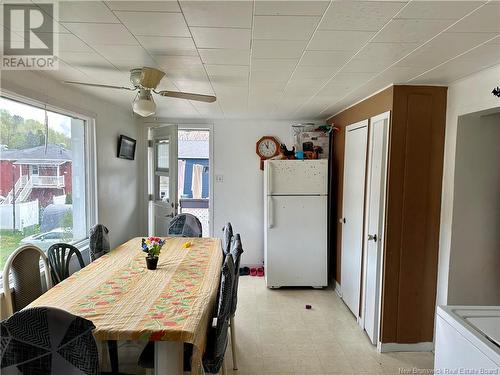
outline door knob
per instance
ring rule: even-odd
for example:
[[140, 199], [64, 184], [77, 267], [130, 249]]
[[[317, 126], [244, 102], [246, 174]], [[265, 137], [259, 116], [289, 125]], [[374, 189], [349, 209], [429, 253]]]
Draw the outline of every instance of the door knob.
[[344, 218], [340, 218], [339, 221], [339, 223], [344, 224], [346, 223], [346, 219]]
[[368, 241], [372, 241], [377, 242], [377, 236], [376, 234], [372, 235], [369, 234], [368, 237]]

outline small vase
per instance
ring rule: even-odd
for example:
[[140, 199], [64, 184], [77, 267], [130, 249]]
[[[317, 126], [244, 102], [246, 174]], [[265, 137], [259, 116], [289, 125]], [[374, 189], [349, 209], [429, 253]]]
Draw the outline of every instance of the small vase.
[[158, 257], [146, 257], [147, 269], [151, 270], [155, 270], [157, 267], [158, 261]]

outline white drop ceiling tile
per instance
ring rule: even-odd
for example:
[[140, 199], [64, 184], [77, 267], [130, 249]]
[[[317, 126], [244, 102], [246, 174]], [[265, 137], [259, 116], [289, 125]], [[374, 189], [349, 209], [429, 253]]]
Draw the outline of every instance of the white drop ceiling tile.
[[333, 85], [348, 85], [352, 87], [356, 87], [366, 83], [371, 79], [375, 77], [376, 73], [366, 72], [353, 72], [355, 73], [347, 72], [341, 72], [335, 76], [329, 83]]
[[[104, 84], [122, 86], [128, 87], [132, 87], [130, 80], [130, 75], [128, 71], [122, 71], [109, 67], [109, 68], [86, 66], [84, 67], [78, 68], [83, 72], [89, 77], [89, 81], [92, 83]], [[131, 92], [123, 91], [128, 94], [129, 100], [133, 100], [135, 94]], [[115, 92], [119, 92], [111, 89], [100, 89], [108, 92], [110, 91]]]
[[161, 36], [184, 37], [190, 37], [189, 31], [181, 13], [149, 12], [141, 12], [115, 11], [115, 13], [125, 26], [135, 35]]
[[221, 118], [223, 117], [223, 113], [217, 101], [214, 103], [207, 103], [192, 101], [192, 104], [196, 109], [200, 115], [206, 118]]
[[420, 45], [417, 43], [368, 43], [355, 57], [362, 60], [368, 60], [390, 62], [395, 62], [401, 58], [405, 56], [417, 48]]
[[215, 27], [246, 28], [250, 29], [252, 25], [252, 13], [253, 5], [251, 1], [182, 1], [181, 6], [187, 22], [189, 26]]
[[255, 16], [254, 19], [253, 39], [278, 40], [309, 40], [313, 33], [321, 17], [307, 16]]
[[471, 14], [452, 27], [449, 31], [452, 32], [500, 32], [500, 2], [491, 2]]
[[176, 1], [116, 1], [106, 1], [107, 6], [114, 11], [139, 11], [162, 12], [181, 12], [180, 7]]
[[312, 96], [327, 82], [328, 78], [323, 78], [319, 79], [292, 79], [287, 86], [284, 91], [286, 96]]
[[331, 51], [335, 50], [352, 51], [357, 51], [376, 34], [374, 32], [366, 31], [344, 31], [322, 30], [317, 30], [308, 47], [308, 50], [314, 50]]
[[90, 52], [65, 52], [61, 51], [59, 54], [60, 59], [68, 64], [78, 68], [79, 67], [84, 67], [88, 66], [115, 69], [106, 59], [94, 51]]
[[472, 61], [476, 63], [478, 67], [484, 68], [500, 63], [500, 49], [495, 41], [489, 42], [482, 45], [461, 56], [460, 58], [466, 61]]
[[97, 51], [109, 61], [120, 69], [123, 70], [128, 70], [135, 67], [149, 66], [154, 67], [156, 63], [142, 46], [125, 46], [121, 45], [111, 46], [93, 45], [94, 49]]
[[198, 69], [204, 70], [203, 69], [202, 63], [199, 56], [176, 56], [158, 55], [154, 55], [153, 58], [160, 66], [165, 67], [171, 70], [175, 69], [179, 70]]
[[300, 58], [307, 44], [307, 41], [292, 41], [270, 40], [253, 40], [252, 47], [252, 56], [255, 58]]
[[497, 34], [491, 33], [443, 33], [407, 57], [404, 61], [407, 65], [414, 66], [433, 67], [461, 54], [494, 37]]
[[298, 66], [293, 75], [293, 79], [315, 79], [330, 78], [338, 70], [334, 67], [326, 67], [304, 66]]
[[389, 67], [391, 63], [384, 61], [370, 60], [354, 58], [354, 59], [350, 61], [347, 65], [342, 68], [342, 72], [357, 73], [378, 73]]
[[202, 27], [190, 27], [195, 43], [198, 48], [217, 48], [240, 49], [250, 49], [251, 30], [247, 29], [212, 28]]
[[43, 74], [46, 74], [58, 81], [68, 80], [72, 81], [83, 82], [88, 81], [89, 77], [79, 70], [67, 64], [63, 61], [59, 61], [59, 65], [58, 70], [52, 70], [44, 71]]
[[58, 47], [59, 51], [70, 52], [88, 52], [92, 49], [85, 43], [74, 35], [72, 34], [58, 34]]
[[286, 16], [322, 16], [330, 1], [256, 1], [255, 6], [255, 15]]
[[57, 20], [61, 22], [81, 22], [104, 23], [119, 23], [119, 21], [113, 13], [103, 2], [97, 1], [60, 1], [58, 4], [58, 16]]
[[239, 77], [243, 77], [248, 78], [249, 68], [248, 66], [232, 65], [210, 65], [206, 64], [205, 67], [209, 76], [224, 76]]
[[213, 95], [213, 91], [209, 81], [208, 80], [204, 81], [181, 80], [175, 80], [174, 83], [178, 88], [180, 90], [186, 92], [205, 94], [209, 95]]
[[191, 37], [171, 37], [149, 36], [136, 36], [140, 44], [153, 55], [161, 55], [184, 56], [197, 56], [198, 53]]
[[84, 23], [64, 23], [63, 26], [91, 46], [94, 44], [101, 44], [134, 45], [138, 45], [137, 41], [131, 33], [121, 24], [106, 24]]
[[198, 49], [203, 63], [208, 64], [236, 65], [249, 65], [250, 61], [250, 50], [223, 49]]
[[251, 77], [252, 81], [258, 83], [270, 83], [274, 82], [283, 83], [287, 82], [291, 75], [290, 71], [284, 70], [255, 70], [257, 71], [252, 70]]
[[396, 42], [415, 43], [420, 43], [428, 40], [444, 30], [454, 22], [453, 20], [432, 19], [394, 19], [378, 34], [374, 37], [373, 42], [387, 42], [392, 43]]
[[422, 75], [412, 77], [411, 84], [448, 84], [452, 82], [475, 72], [479, 70], [476, 64], [470, 61], [458, 60], [454, 60]]
[[352, 51], [305, 51], [305, 52], [301, 60], [300, 65], [305, 66], [332, 66], [339, 67], [346, 63], [355, 53]]
[[253, 58], [251, 68], [252, 71], [286, 71], [289, 73], [291, 73], [297, 64], [299, 60], [297, 59], [263, 59]]
[[485, 1], [445, 1], [436, 0], [432, 1], [411, 1], [397, 16], [397, 18], [426, 19], [450, 19], [457, 20], [461, 18], [478, 7], [485, 3]]
[[335, 1], [327, 12], [320, 26], [320, 30], [351, 30], [378, 31], [407, 3], [403, 2], [369, 1]]

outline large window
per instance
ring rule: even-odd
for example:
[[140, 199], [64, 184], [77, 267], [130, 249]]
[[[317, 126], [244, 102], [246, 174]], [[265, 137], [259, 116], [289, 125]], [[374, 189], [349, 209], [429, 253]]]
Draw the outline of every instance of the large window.
[[0, 265], [2, 269], [8, 257], [18, 246], [29, 243], [35, 245], [45, 251], [54, 243], [62, 242], [79, 244], [87, 238], [89, 226], [93, 223], [92, 216], [91, 195], [88, 168], [88, 120], [16, 101], [0, 96], [0, 240], [1, 250]]

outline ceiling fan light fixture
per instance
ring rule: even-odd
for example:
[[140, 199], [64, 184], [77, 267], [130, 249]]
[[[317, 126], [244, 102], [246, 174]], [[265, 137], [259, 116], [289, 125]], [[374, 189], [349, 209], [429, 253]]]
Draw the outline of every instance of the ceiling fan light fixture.
[[153, 115], [156, 110], [156, 105], [149, 90], [145, 90], [141, 89], [137, 95], [133, 103], [133, 111], [137, 114], [143, 117], [147, 117]]

